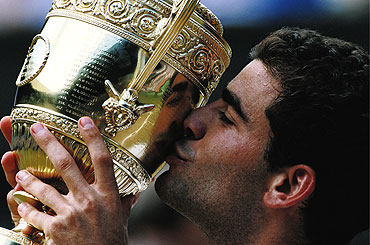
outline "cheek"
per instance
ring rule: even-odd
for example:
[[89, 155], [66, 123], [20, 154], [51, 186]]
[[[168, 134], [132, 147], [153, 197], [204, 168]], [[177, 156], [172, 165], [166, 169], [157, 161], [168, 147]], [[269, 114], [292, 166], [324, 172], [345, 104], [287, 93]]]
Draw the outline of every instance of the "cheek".
[[212, 162], [216, 161], [228, 163], [233, 162], [239, 164], [245, 163], [247, 164], [252, 161], [258, 161], [263, 159], [264, 154], [267, 143], [267, 136], [253, 135], [243, 135], [235, 133], [222, 134], [224, 135], [217, 134], [208, 138], [212, 140], [206, 140], [199, 142], [196, 146], [196, 155], [195, 159], [203, 164], [204, 163], [209, 161]]
[[260, 173], [259, 169], [265, 166], [262, 162], [256, 162], [250, 165], [242, 165], [231, 162], [226, 163], [215, 160], [215, 161], [196, 166], [191, 166], [187, 169], [186, 174], [182, 176], [188, 192], [187, 195], [195, 202], [197, 206], [206, 206], [205, 210], [208, 212], [220, 213], [232, 210], [234, 205], [242, 200], [249, 200], [252, 198], [257, 198], [261, 201], [261, 196], [264, 180], [264, 176]]

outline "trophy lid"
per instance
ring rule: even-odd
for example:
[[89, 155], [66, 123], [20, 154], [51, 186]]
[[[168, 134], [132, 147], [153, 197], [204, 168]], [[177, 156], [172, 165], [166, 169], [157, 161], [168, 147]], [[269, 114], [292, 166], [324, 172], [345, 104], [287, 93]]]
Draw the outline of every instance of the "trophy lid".
[[[147, 51], [152, 52], [160, 35], [166, 28], [166, 20], [171, 16], [172, 1], [168, 0], [54, 0], [50, 11], [47, 17], [59, 16], [71, 18], [86, 22], [104, 29], [124, 38], [129, 41], [139, 46]], [[208, 9], [204, 5], [199, 4], [196, 10], [162, 60], [170, 65], [185, 76], [196, 85], [204, 96], [206, 102], [218, 83], [221, 76], [230, 63], [231, 51], [230, 47], [222, 37], [223, 33], [223, 29], [221, 24], [217, 17]]]

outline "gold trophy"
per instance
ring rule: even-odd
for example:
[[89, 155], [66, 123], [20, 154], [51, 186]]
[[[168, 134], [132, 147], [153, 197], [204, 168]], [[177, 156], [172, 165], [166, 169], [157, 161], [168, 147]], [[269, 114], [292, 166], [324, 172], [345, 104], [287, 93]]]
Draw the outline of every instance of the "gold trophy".
[[[113, 159], [116, 182], [121, 196], [132, 194], [145, 190], [153, 178], [164, 164], [164, 156], [176, 139], [181, 136], [183, 120], [191, 110], [205, 104], [218, 83], [221, 76], [229, 64], [232, 51], [222, 37], [222, 26], [217, 17], [197, 0], [93, 0], [54, 0], [41, 33], [33, 39], [20, 74], [16, 82], [17, 90], [15, 105], [11, 113], [12, 125], [12, 148], [17, 153], [19, 169], [25, 169], [46, 183], [50, 184], [63, 194], [69, 193], [67, 187], [49, 159], [32, 138], [29, 127], [36, 122], [41, 122], [49, 128], [74, 158], [85, 178], [91, 184], [94, 180], [94, 169], [85, 144], [78, 130], [77, 122], [80, 117], [87, 116], [91, 117], [100, 130]], [[21, 233], [22, 224], [11, 231], [0, 227], [0, 244], [43, 244], [42, 232], [27, 236]], [[33, 196], [23, 192], [17, 192], [14, 197], [19, 201], [33, 201]]]

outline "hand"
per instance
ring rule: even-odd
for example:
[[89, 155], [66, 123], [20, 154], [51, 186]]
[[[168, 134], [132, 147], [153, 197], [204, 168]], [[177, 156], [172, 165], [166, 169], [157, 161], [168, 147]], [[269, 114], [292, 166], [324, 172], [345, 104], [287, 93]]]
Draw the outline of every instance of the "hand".
[[23, 203], [18, 206], [18, 214], [28, 222], [44, 232], [47, 244], [127, 244], [127, 224], [133, 202], [136, 197], [130, 196], [120, 200], [113, 170], [113, 162], [99, 131], [90, 118], [84, 117], [79, 120], [78, 126], [81, 134], [88, 147], [92, 161], [94, 165], [95, 182], [91, 185], [86, 182], [72, 157], [50, 132], [46, 127], [38, 123], [34, 124], [31, 128], [31, 134], [42, 149], [46, 153], [65, 182], [69, 190], [68, 195], [63, 195], [51, 186], [44, 183], [28, 172], [23, 170], [17, 173], [16, 178], [17, 183], [26, 191], [34, 195], [43, 203], [55, 211], [57, 215], [51, 216], [39, 211], [27, 203]]
[[[3, 155], [1, 162], [6, 178], [8, 182], [14, 189], [9, 192], [7, 196], [7, 200], [9, 209], [10, 210], [12, 219], [15, 225], [18, 225], [20, 218], [17, 209], [18, 205], [15, 201], [13, 197], [14, 191], [23, 190], [20, 186], [16, 184], [15, 176], [18, 171], [18, 169], [15, 155], [11, 150]], [[11, 147], [11, 120], [9, 116], [6, 116], [1, 119], [0, 123], [0, 127], [2, 132]]]

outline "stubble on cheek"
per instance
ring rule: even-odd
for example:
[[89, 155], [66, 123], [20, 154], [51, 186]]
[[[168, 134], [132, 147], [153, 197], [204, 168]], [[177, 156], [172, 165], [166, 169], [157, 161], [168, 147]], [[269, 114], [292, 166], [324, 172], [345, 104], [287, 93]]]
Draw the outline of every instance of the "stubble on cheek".
[[268, 177], [265, 166], [259, 166], [251, 168], [240, 169], [235, 166], [220, 166], [211, 168], [213, 164], [205, 164], [187, 170], [184, 172], [174, 174], [169, 172], [157, 180], [156, 189], [161, 199], [168, 205], [199, 226], [205, 231], [212, 226], [214, 231], [221, 233], [226, 226], [232, 227], [241, 223], [241, 222], [247, 226], [251, 224], [256, 220], [262, 220], [263, 204], [262, 195], [265, 188], [264, 182]]

